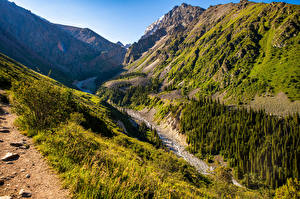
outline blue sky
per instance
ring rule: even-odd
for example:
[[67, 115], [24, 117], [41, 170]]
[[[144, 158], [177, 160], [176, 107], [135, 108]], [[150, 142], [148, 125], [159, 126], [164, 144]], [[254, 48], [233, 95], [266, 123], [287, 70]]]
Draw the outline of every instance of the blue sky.
[[[135, 42], [143, 35], [145, 28], [170, 10], [176, 5], [179, 5], [184, 2], [189, 4], [206, 8], [211, 5], [222, 4], [232, 2], [239, 2], [239, 0], [213, 0], [209, 1], [205, 0], [53, 0], [49, 1], [39, 0], [9, 0], [14, 2], [18, 5], [32, 11], [34, 13], [54, 23], [58, 23], [66, 25], [71, 25], [84, 28], [90, 28], [102, 36], [113, 42], [120, 41], [125, 44]], [[284, 0], [284, 2], [299, 4], [299, 0]], [[265, 2], [271, 2], [275, 0], [266, 0]]]

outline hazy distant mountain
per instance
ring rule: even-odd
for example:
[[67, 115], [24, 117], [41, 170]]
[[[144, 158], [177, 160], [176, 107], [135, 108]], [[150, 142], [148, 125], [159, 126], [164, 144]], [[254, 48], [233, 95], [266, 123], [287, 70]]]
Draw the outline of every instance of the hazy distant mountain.
[[67, 32], [76, 38], [88, 44], [96, 50], [102, 52], [101, 56], [105, 59], [110, 59], [117, 64], [121, 64], [124, 58], [126, 51], [126, 50], [124, 46], [113, 43], [104, 38], [93, 31], [87, 28], [81, 28], [69, 26], [61, 25], [56, 25]]
[[67, 82], [92, 76], [102, 75], [103, 77], [106, 73], [114, 73], [121, 68], [120, 66], [125, 50], [117, 45], [110, 42], [88, 29], [72, 28], [73, 31], [66, 31], [67, 27], [65, 26], [64, 30], [56, 24], [53, 24], [42, 18], [6, 0], [0, 0], [0, 51], [17, 60], [29, 66], [34, 69], [38, 68], [44, 73], [48, 73], [51, 69], [53, 77], [62, 81]]
[[121, 45], [119, 46], [126, 48], [124, 49], [128, 49], [131, 45], [132, 44], [127, 44], [125, 45], [121, 42], [119, 41], [115, 44]]

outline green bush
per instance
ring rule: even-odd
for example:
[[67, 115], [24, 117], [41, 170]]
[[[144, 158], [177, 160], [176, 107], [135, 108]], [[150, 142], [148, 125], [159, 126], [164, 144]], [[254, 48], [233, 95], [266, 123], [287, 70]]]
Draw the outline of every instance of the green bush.
[[13, 93], [13, 100], [14, 110], [17, 114], [21, 116], [19, 120], [23, 127], [40, 130], [45, 129], [49, 129], [57, 126], [60, 122], [64, 122], [68, 119], [69, 115], [74, 108], [73, 104], [72, 93], [68, 90], [63, 89], [50, 84], [44, 79], [42, 80], [35, 80], [28, 82], [15, 82], [12, 87]]
[[294, 180], [290, 178], [290, 179], [287, 180], [287, 184], [277, 189], [276, 190], [275, 199], [293, 199], [300, 198], [300, 185], [298, 180], [296, 179]]

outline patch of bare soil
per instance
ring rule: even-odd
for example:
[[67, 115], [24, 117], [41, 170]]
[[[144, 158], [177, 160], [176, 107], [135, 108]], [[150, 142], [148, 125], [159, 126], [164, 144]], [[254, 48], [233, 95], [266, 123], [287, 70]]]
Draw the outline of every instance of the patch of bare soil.
[[180, 99], [184, 96], [181, 95], [181, 91], [179, 90], [175, 90], [167, 93], [165, 93], [161, 95], [160, 96], [161, 99], [165, 99], [169, 100]]
[[291, 101], [287, 96], [287, 95], [282, 92], [281, 92], [274, 96], [256, 96], [254, 100], [250, 102], [250, 107], [256, 110], [262, 109], [266, 111], [267, 113], [277, 115], [283, 116], [295, 113], [300, 113], [300, 101], [296, 101], [292, 102]]
[[[22, 198], [47, 199], [61, 199], [70, 198], [68, 189], [62, 189], [62, 185], [58, 177], [50, 167], [49, 167], [44, 158], [35, 147], [31, 139], [21, 134], [13, 124], [16, 117], [15, 115], [10, 113], [10, 109], [8, 106], [0, 105], [6, 113], [0, 115], [0, 193], [0, 197], [8, 196], [5, 198]], [[9, 157], [10, 154], [13, 157]]]
[[149, 83], [149, 79], [148, 79], [144, 77], [135, 77], [131, 78], [116, 80], [109, 81], [104, 84], [105, 87], [110, 88], [118, 87], [122, 85], [129, 84], [135, 86], [142, 85], [144, 86], [148, 84]]

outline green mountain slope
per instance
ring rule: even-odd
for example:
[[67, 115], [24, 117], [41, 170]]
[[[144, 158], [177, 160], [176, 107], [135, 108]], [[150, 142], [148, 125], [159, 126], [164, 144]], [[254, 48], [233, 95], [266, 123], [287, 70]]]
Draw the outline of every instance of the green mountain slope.
[[[299, 178], [299, 165], [297, 160], [300, 152], [298, 147], [299, 137], [300, 89], [299, 85], [300, 63], [299, 55], [300, 51], [299, 19], [300, 15], [300, 6], [281, 3], [274, 3], [268, 4], [243, 1], [237, 4], [232, 3], [210, 7], [199, 16], [197, 24], [175, 34], [167, 35], [160, 40], [140, 58], [127, 66], [128, 72], [115, 79], [105, 83], [98, 91], [99, 96], [120, 106], [127, 107], [154, 115], [157, 124], [163, 123], [167, 125], [171, 125], [172, 129], [185, 135], [189, 150], [200, 158], [217, 162], [220, 156], [224, 158], [234, 170], [236, 178], [247, 187], [257, 189], [265, 186], [276, 188], [287, 182], [288, 178]], [[274, 108], [265, 111], [255, 111], [245, 104], [257, 103], [260, 109], [264, 101]], [[276, 96], [289, 96], [284, 103], [279, 102], [283, 107], [284, 111], [278, 111]]]
[[210, 7], [199, 16], [198, 23], [186, 31], [175, 34], [161, 40], [138, 60], [127, 67], [132, 72], [142, 72], [147, 73], [149, 77], [158, 78], [162, 84], [162, 90], [171, 90], [182, 89], [187, 95], [190, 91], [197, 96], [211, 96], [218, 97], [228, 103], [247, 103], [257, 95], [268, 93], [272, 95], [283, 91], [291, 100], [300, 100], [299, 80], [300, 68], [300, 45], [299, 24], [300, 14], [300, 6], [281, 3], [274, 3], [268, 4], [243, 1], [237, 4], [232, 3]]
[[[32, 136], [41, 152], [60, 175], [66, 187], [70, 189], [74, 198], [218, 198], [226, 196], [248, 198], [264, 198], [269, 196], [264, 193], [255, 192], [236, 187], [216, 176], [204, 177], [198, 173], [182, 159], [178, 159], [175, 155], [156, 144], [152, 145], [148, 138], [139, 134], [139, 130], [132, 126], [127, 117], [103, 102], [96, 96], [70, 89], [47, 77], [30, 70], [0, 53], [0, 88], [7, 90], [14, 110], [19, 116], [17, 124], [28, 136]], [[116, 124], [118, 120], [124, 123], [126, 130], [121, 128]], [[222, 169], [220, 175], [228, 171]], [[138, 136], [141, 141], [131, 136]]]

